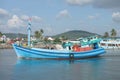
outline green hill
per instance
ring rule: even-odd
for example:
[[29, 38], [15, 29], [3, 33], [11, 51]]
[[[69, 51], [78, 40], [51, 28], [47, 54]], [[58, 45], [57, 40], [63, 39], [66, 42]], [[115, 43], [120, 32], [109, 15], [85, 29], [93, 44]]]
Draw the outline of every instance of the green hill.
[[[71, 31], [66, 32], [53, 36], [50, 37], [56, 38], [63, 37], [69, 39], [77, 39], [81, 37], [87, 37], [97, 35], [101, 36], [98, 34], [89, 32], [80, 30], [73, 30]], [[16, 38], [27, 38], [27, 34], [17, 33], [4, 33], [2, 34], [7, 35], [5, 36], [13, 39]]]
[[87, 37], [97, 35], [101, 36], [98, 34], [89, 32], [80, 30], [73, 30], [71, 31], [66, 32], [53, 36], [54, 38], [63, 37], [67, 38], [68, 39], [77, 39], [81, 37]]
[[27, 34], [17, 33], [4, 33], [2, 34], [7, 36], [5, 37], [8, 37], [12, 39], [17, 38], [27, 38]]

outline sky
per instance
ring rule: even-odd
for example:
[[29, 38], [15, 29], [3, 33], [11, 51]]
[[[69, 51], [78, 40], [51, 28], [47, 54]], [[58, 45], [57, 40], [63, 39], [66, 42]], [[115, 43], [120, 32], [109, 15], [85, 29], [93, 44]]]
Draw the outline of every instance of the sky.
[[0, 32], [5, 33], [27, 33], [27, 27], [29, 18], [31, 18], [31, 22], [32, 26], [31, 25], [32, 33], [33, 35], [36, 30], [43, 29], [44, 31], [44, 35], [46, 35], [50, 36], [62, 33], [67, 31], [74, 30], [82, 30], [94, 33], [97, 33], [101, 35], [104, 35], [105, 32], [110, 32], [114, 28], [117, 32], [117, 36], [120, 37], [120, 0], [0, 0]]

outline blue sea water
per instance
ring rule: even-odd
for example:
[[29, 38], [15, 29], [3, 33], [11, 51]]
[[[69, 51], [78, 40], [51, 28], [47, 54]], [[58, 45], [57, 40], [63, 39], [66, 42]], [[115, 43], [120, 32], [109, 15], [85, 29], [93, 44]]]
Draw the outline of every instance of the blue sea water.
[[101, 56], [101, 57], [87, 59], [83, 59], [71, 61], [67, 60], [33, 60], [17, 59], [17, 58], [13, 49], [1, 49], [0, 52], [0, 80], [120, 80], [120, 50], [108, 50], [106, 54]]

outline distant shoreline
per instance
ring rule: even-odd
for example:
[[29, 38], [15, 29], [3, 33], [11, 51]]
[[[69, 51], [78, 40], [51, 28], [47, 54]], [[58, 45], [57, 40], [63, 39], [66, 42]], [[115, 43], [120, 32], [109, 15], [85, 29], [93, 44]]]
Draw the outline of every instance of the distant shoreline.
[[[36, 48], [55, 48], [55, 45], [47, 44], [49, 45], [43, 44], [38, 44], [33, 46]], [[13, 49], [12, 45], [10, 44], [2, 43], [4, 44], [0, 44], [0, 49]]]
[[13, 48], [12, 45], [8, 44], [0, 44], [0, 49], [12, 49]]

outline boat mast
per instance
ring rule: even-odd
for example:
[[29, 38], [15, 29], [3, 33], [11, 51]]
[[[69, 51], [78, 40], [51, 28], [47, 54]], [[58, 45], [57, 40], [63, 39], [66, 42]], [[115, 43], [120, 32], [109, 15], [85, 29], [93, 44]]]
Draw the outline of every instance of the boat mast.
[[28, 47], [32, 46], [31, 45], [30, 40], [31, 42], [30, 38], [31, 34], [31, 17], [28, 22], [28, 29], [27, 27], [28, 35]]

